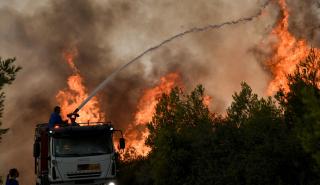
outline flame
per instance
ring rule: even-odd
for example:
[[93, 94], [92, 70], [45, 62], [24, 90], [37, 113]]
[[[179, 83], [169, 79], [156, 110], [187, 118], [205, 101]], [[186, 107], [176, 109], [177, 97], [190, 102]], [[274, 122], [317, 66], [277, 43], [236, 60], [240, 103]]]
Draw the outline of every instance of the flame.
[[[273, 56], [270, 61], [267, 61], [267, 66], [271, 69], [274, 79], [270, 82], [267, 90], [267, 94], [270, 95], [274, 94], [279, 88], [283, 88], [285, 92], [289, 91], [287, 76], [288, 75], [293, 73], [298, 63], [306, 58], [309, 54], [310, 48], [305, 40], [298, 40], [288, 31], [289, 23], [289, 11], [285, 0], [279, 0], [278, 3], [283, 16], [282, 18], [272, 32], [272, 35], [276, 36], [278, 42], [273, 45], [273, 49], [275, 50], [275, 54]], [[319, 49], [315, 49], [315, 53], [319, 53]]]
[[172, 88], [176, 86], [181, 86], [181, 82], [180, 77], [178, 73], [170, 73], [160, 79], [160, 83], [155, 87], [144, 91], [144, 93], [138, 103], [137, 110], [135, 115], [133, 124], [130, 124], [125, 134], [127, 139], [129, 138], [128, 146], [134, 148], [137, 154], [143, 156], [147, 155], [150, 151], [149, 147], [145, 145], [145, 141], [149, 134], [149, 133], [145, 125], [152, 120], [153, 115], [155, 112], [155, 108], [159, 100], [163, 93], [168, 94], [170, 93]]
[[177, 73], [170, 73], [160, 79], [160, 84], [157, 86], [151, 89], [145, 91], [143, 96], [142, 97], [139, 101], [137, 108], [138, 110], [136, 114], [135, 115], [135, 123], [138, 124], [144, 124], [151, 121], [152, 117], [155, 112], [155, 108], [157, 104], [159, 99], [163, 93], [165, 94], [169, 94], [172, 88], [176, 86], [180, 80], [179, 74]]
[[[62, 117], [66, 118], [67, 114], [68, 114], [74, 111], [80, 103], [88, 97], [88, 94], [82, 78], [79, 71], [74, 62], [75, 58], [77, 57], [78, 53], [77, 49], [73, 48], [72, 50], [64, 51], [63, 56], [64, 60], [68, 63], [69, 67], [72, 69], [73, 73], [68, 79], [67, 83], [69, 87], [63, 90], [60, 90], [56, 96], [56, 98], [61, 107], [61, 113]], [[98, 99], [95, 97], [85, 105], [79, 112], [80, 117], [76, 121], [80, 123], [104, 121], [105, 120], [103, 112], [100, 109]]]
[[213, 98], [212, 97], [208, 95], [204, 95], [203, 100], [203, 104], [207, 107], [209, 107], [212, 102]]

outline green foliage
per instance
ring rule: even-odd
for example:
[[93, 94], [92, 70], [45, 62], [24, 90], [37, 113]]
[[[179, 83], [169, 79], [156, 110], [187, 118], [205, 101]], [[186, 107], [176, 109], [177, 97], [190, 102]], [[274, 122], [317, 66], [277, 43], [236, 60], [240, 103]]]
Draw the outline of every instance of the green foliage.
[[135, 157], [123, 162], [122, 168], [127, 172], [135, 172], [121, 178], [126, 179], [124, 184], [144, 184], [167, 185], [175, 184], [190, 185], [205, 185], [209, 184], [216, 185], [293, 185], [320, 185], [320, 89], [320, 60], [314, 51], [311, 51], [309, 57], [300, 63], [295, 73], [288, 77], [290, 90], [287, 94], [283, 89], [276, 94], [276, 101], [270, 97], [266, 98], [259, 98], [245, 82], [241, 84], [242, 88], [240, 92], [234, 94], [232, 104], [228, 109], [225, 117], [215, 115], [203, 104], [204, 88], [198, 85], [190, 94], [186, 94], [181, 90], [175, 87], [169, 95], [164, 94], [157, 105], [152, 121], [148, 125], [150, 134], [146, 142], [151, 148], [151, 153], [146, 157]]
[[284, 121], [282, 114], [282, 109], [278, 108], [275, 103], [270, 97], [266, 99], [260, 98], [252, 92], [251, 88], [243, 82], [241, 91], [233, 96], [234, 100], [227, 112], [226, 123], [217, 129], [214, 135], [218, 135], [217, 141], [223, 141], [222, 149], [226, 143], [231, 146], [227, 146], [228, 152], [224, 155], [228, 156], [226, 163], [226, 178], [222, 179], [222, 184], [303, 184], [311, 182], [311, 177], [306, 178], [306, 173], [311, 175], [308, 158], [301, 149]]
[[298, 135], [301, 141], [302, 145], [306, 151], [311, 153], [312, 155], [316, 160], [319, 166], [320, 164], [320, 97], [319, 90], [316, 95], [315, 93], [317, 92], [305, 90], [303, 92], [303, 104], [304, 102], [306, 108], [306, 112], [303, 117], [299, 117], [298, 123], [300, 128], [298, 132]]
[[283, 93], [279, 96], [280, 101], [285, 108], [285, 118], [290, 125], [294, 128], [299, 139], [305, 151], [311, 154], [320, 166], [320, 88], [319, 90], [320, 82], [320, 56], [313, 50], [311, 50], [308, 57], [298, 65], [296, 70], [294, 74], [288, 77], [290, 90], [287, 94]]
[[[11, 58], [7, 59], [4, 60], [0, 58], [0, 118], [2, 118], [3, 114], [4, 106], [5, 94], [3, 91], [3, 89], [4, 85], [9, 84], [10, 84], [15, 80], [17, 72], [22, 69], [21, 68], [21, 67], [14, 65], [15, 58]], [[7, 132], [8, 129], [0, 129], [0, 142], [1, 140], [1, 135], [2, 135]], [[2, 123], [0, 119], [0, 127]]]
[[227, 116], [224, 118], [211, 114], [207, 107], [203, 104], [204, 90], [202, 86], [198, 86], [191, 94], [186, 94], [176, 87], [169, 95], [164, 94], [157, 105], [155, 114], [148, 126], [150, 133], [147, 142], [152, 150], [148, 157], [126, 160], [122, 164], [122, 174], [131, 174], [119, 177], [124, 184], [150, 184], [161, 185], [182, 184], [187, 185], [191, 184], [204, 185], [210, 184], [223, 185], [236, 185], [303, 184], [317, 184], [316, 180], [320, 178], [312, 167], [312, 158], [302, 150], [301, 146], [283, 117], [283, 109], [276, 106], [276, 104], [270, 97], [266, 99], [257, 97], [246, 83], [242, 83], [242, 90], [233, 96], [234, 100], [227, 111]]
[[14, 58], [9, 58], [4, 60], [0, 58], [0, 89], [2, 89], [5, 84], [10, 84], [15, 80], [17, 72], [22, 69], [21, 68], [21, 67], [14, 65], [14, 63], [16, 59]]
[[204, 151], [206, 147], [210, 144], [209, 137], [213, 131], [212, 116], [207, 108], [203, 103], [204, 90], [202, 86], [198, 86], [190, 95], [185, 95], [182, 91], [177, 88], [173, 89], [169, 95], [163, 95], [156, 108], [156, 112], [151, 123], [149, 125], [150, 135], [147, 141], [147, 143], [152, 149], [150, 156], [152, 171], [152, 177], [154, 178], [155, 184], [184, 184], [197, 183], [197, 174], [199, 174], [199, 169], [198, 165], [202, 164], [200, 151]]
[[270, 112], [273, 116], [279, 117], [281, 112], [275, 105], [270, 96], [267, 100], [263, 99], [258, 99], [258, 98], [257, 94], [254, 94], [248, 84], [244, 83], [241, 84], [242, 88], [242, 89], [240, 93], [236, 93], [233, 96], [234, 101], [232, 102], [231, 107], [227, 109], [227, 111], [229, 123], [235, 124], [238, 128], [254, 116], [257, 116], [261, 111], [265, 111], [266, 113]]
[[[126, 159], [119, 162], [118, 167], [120, 170], [118, 174], [119, 184], [141, 185], [149, 185], [153, 184], [153, 181], [151, 177], [151, 168], [149, 159], [146, 157], [142, 157], [135, 154], [132, 155], [137, 157], [133, 158], [129, 156], [129, 159], [125, 158]], [[132, 151], [129, 153], [132, 154]]]

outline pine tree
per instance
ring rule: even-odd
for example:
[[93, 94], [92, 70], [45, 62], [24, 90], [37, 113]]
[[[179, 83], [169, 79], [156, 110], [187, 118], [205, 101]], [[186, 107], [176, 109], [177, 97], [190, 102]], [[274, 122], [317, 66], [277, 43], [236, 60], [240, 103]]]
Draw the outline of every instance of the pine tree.
[[[17, 72], [22, 69], [21, 68], [21, 67], [14, 65], [14, 63], [16, 59], [14, 58], [2, 59], [0, 56], [0, 126], [2, 125], [2, 121], [1, 119], [3, 116], [4, 106], [5, 94], [3, 90], [3, 89], [6, 84], [10, 84], [15, 80]], [[7, 132], [9, 130], [7, 129], [0, 128], [0, 142], [1, 140], [1, 136]]]

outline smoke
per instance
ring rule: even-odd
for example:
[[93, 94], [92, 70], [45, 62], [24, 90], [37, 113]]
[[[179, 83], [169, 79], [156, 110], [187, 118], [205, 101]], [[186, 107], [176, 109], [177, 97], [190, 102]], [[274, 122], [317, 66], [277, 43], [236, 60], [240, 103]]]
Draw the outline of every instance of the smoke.
[[[14, 84], [7, 89], [7, 94], [4, 123], [4, 127], [10, 128], [9, 133], [5, 136], [1, 145], [0, 164], [0, 170], [3, 177], [11, 167], [16, 167], [20, 170], [21, 178], [21, 182], [25, 184], [30, 184], [34, 183], [33, 169], [32, 146], [34, 130], [35, 125], [42, 122], [47, 122], [52, 108], [57, 104], [55, 97], [59, 89], [65, 88], [67, 78], [72, 72], [63, 60], [62, 55], [62, 51], [71, 47], [77, 47], [79, 51], [79, 56], [76, 64], [81, 71], [89, 87], [95, 86], [100, 78], [111, 71], [116, 64], [111, 59], [110, 49], [107, 45], [101, 46], [100, 39], [107, 35], [113, 24], [115, 12], [121, 10], [125, 3], [118, 3], [113, 5], [103, 7], [93, 4], [88, 1], [79, 1], [75, 2], [67, 1], [48, 1], [46, 6], [36, 8], [32, 13], [28, 12], [28, 6], [23, 8], [23, 10], [17, 10], [13, 7], [5, 6], [1, 8], [0, 14], [0, 21], [3, 25], [0, 34], [1, 45], [2, 49], [0, 55], [4, 57], [15, 56], [19, 65], [24, 67]], [[121, 17], [125, 18], [127, 14], [123, 13]], [[104, 62], [108, 62], [107, 66]]]
[[298, 38], [303, 39], [307, 39], [307, 41], [315, 47], [319, 47], [320, 39], [320, 1], [318, 0], [306, 0], [302, 1], [296, 0], [289, 0], [288, 5], [290, 9], [290, 13], [291, 17], [289, 18], [290, 26], [289, 28], [292, 33]]
[[270, 2], [270, 0], [268, 0], [255, 15], [248, 17], [241, 18], [233, 21], [224, 22], [220, 24], [210, 24], [203, 27], [195, 27], [174, 35], [154, 46], [146, 50], [131, 60], [115, 70], [100, 84], [96, 87], [90, 95], [81, 103], [77, 109], [78, 110], [79, 110], [84, 106], [85, 106], [87, 102], [95, 96], [97, 92], [98, 92], [102, 89], [119, 73], [149, 53], [154, 51], [160, 48], [173, 41], [183, 37], [186, 35], [193, 33], [210, 31], [211, 30], [219, 29], [225, 26], [230, 25], [235, 25], [237, 24], [249, 22], [258, 17], [261, 16], [264, 9]]
[[[57, 104], [55, 97], [58, 91], [66, 87], [66, 79], [72, 72], [62, 58], [63, 50], [73, 47], [77, 47], [78, 53], [75, 63], [80, 71], [90, 92], [113, 71], [150, 47], [154, 46], [178, 33], [182, 33], [186, 30], [196, 31], [195, 27], [200, 28], [209, 24], [228, 22], [232, 20], [246, 21], [242, 18], [260, 14], [260, 8], [266, 2], [261, 0], [244, 0], [236, 2], [232, 0], [201, 0], [169, 1], [143, 0], [135, 1], [123, 0], [97, 1], [81, 0], [75, 1], [61, 0], [17, 1], [5, 0], [0, 2], [0, 21], [2, 25], [0, 32], [0, 57], [17, 57], [17, 63], [23, 67], [16, 81], [6, 89], [7, 96], [3, 123], [3, 127], [11, 128], [9, 133], [5, 135], [0, 146], [0, 175], [4, 176], [10, 168], [17, 167], [20, 171], [22, 184], [34, 184], [32, 148], [34, 129], [35, 125], [42, 122], [47, 122], [53, 107]], [[97, 95], [108, 120], [112, 120], [117, 128], [124, 129], [133, 119], [137, 104], [144, 90], [157, 84], [160, 77], [170, 72], [179, 71], [185, 84], [188, 90], [200, 83], [204, 85], [209, 95], [213, 97], [212, 110], [223, 112], [230, 103], [232, 94], [239, 89], [241, 81], [247, 81], [257, 93], [263, 95], [271, 77], [262, 64], [264, 60], [257, 56], [256, 48], [269, 54], [268, 47], [261, 49], [265, 37], [269, 35], [278, 15], [273, 4], [264, 9], [261, 16], [244, 24], [231, 25], [214, 30], [189, 35], [169, 43], [142, 58], [138, 62], [124, 70]]]

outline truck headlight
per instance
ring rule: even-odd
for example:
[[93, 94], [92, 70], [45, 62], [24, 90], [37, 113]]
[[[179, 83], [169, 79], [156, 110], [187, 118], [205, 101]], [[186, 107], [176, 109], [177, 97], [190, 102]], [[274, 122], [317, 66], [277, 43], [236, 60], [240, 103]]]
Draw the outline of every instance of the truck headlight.
[[107, 183], [107, 185], [115, 185], [115, 183], [114, 182], [111, 182]]

